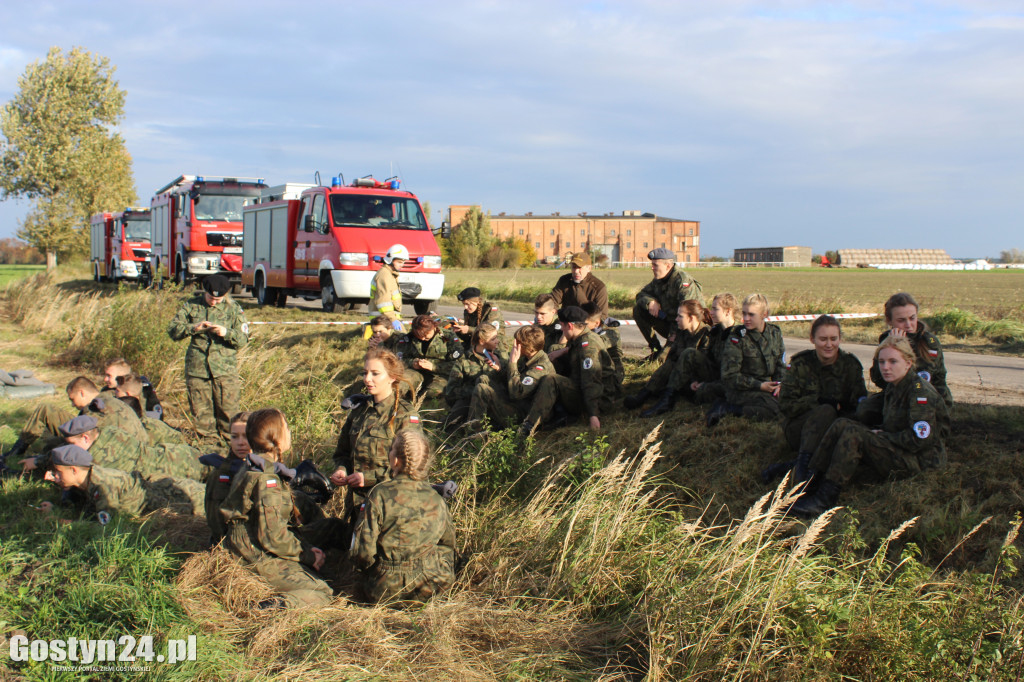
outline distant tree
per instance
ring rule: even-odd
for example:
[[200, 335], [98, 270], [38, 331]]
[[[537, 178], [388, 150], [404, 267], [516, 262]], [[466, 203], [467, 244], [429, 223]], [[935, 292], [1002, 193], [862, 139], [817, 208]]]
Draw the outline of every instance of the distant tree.
[[825, 252], [825, 256], [833, 265], [838, 264], [839, 258], [838, 251], [834, 250], [829, 250]]
[[479, 267], [484, 261], [495, 241], [491, 233], [489, 212], [485, 215], [479, 207], [473, 206], [460, 223], [452, 227], [452, 234], [445, 249], [447, 260], [445, 264], [458, 267], [471, 268]]
[[1024, 263], [1024, 250], [1016, 248], [1012, 248], [1012, 249], [1001, 251], [1001, 260], [1005, 263]]
[[77, 46], [65, 55], [59, 47], [52, 47], [44, 61], [31, 63], [19, 80], [19, 93], [0, 110], [0, 131], [5, 139], [0, 159], [0, 198], [25, 197], [34, 200], [34, 207], [22, 223], [19, 236], [46, 253], [48, 270], [56, 265], [57, 255], [83, 250], [87, 246], [89, 217], [94, 213], [134, 204], [137, 199], [131, 171], [131, 159], [119, 134], [111, 129], [123, 118], [125, 94], [113, 77], [115, 69], [105, 57], [96, 56]]
[[820, 265], [822, 261], [823, 256], [820, 254], [816, 254], [812, 255], [811, 263], [815, 265]]
[[43, 263], [45, 259], [43, 255], [39, 250], [24, 242], [13, 238], [4, 238], [0, 240], [0, 264], [38, 264]]
[[726, 262], [729, 260], [725, 257], [710, 255], [701, 256], [700, 261], [703, 262]]
[[423, 212], [428, 224], [432, 226], [432, 222], [430, 202], [425, 200], [422, 205]]

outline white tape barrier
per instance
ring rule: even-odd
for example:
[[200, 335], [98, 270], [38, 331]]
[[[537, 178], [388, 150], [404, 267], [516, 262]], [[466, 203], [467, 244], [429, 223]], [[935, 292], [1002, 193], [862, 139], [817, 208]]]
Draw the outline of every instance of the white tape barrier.
[[[336, 325], [347, 326], [364, 325], [367, 321], [353, 321], [250, 321], [249, 325]], [[808, 314], [773, 316], [766, 318], [769, 322], [810, 321], [817, 319], [822, 313], [817, 314]], [[837, 313], [830, 316], [839, 319], [860, 319], [877, 317], [880, 313]], [[524, 326], [533, 325], [532, 321], [506, 321], [505, 324], [509, 326]], [[617, 320], [621, 326], [635, 326], [636, 322], [632, 320]]]

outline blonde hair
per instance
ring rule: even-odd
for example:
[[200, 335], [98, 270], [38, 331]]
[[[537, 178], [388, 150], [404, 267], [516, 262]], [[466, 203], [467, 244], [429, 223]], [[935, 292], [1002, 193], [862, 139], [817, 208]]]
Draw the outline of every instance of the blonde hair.
[[712, 303], [718, 302], [722, 308], [729, 309], [732, 313], [733, 318], [739, 318], [740, 306], [735, 296], [731, 293], [727, 292], [723, 292], [713, 296]]
[[876, 348], [874, 354], [874, 362], [876, 365], [881, 351], [887, 348], [892, 348], [899, 352], [910, 364], [912, 368], [916, 363], [917, 357], [908, 339], [901, 337], [895, 337], [890, 335], [881, 341]]
[[415, 481], [423, 481], [427, 479], [433, 462], [434, 456], [426, 437], [421, 431], [414, 429], [404, 429], [398, 433], [392, 445], [392, 450], [400, 463], [394, 473], [404, 473]]
[[498, 329], [489, 323], [484, 323], [477, 326], [470, 339], [471, 347], [475, 350], [476, 345], [481, 345], [498, 334]]
[[749, 308], [753, 306], [758, 306], [766, 317], [770, 311], [768, 300], [763, 294], [758, 293], [754, 293], [744, 297], [743, 306]]

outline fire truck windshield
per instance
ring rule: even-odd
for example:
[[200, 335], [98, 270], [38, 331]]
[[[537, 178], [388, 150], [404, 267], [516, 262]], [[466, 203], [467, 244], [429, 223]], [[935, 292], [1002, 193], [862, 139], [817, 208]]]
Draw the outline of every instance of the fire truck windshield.
[[149, 218], [139, 218], [137, 219], [130, 219], [125, 222], [124, 239], [130, 241], [149, 241], [151, 237], [151, 224]]
[[221, 195], [204, 193], [195, 197], [193, 201], [194, 205], [195, 219], [200, 220], [238, 222], [242, 221], [242, 208], [253, 204], [257, 201], [257, 197], [232, 195]]
[[415, 199], [389, 196], [332, 194], [330, 198], [333, 226], [379, 227], [393, 229], [428, 230], [427, 225], [418, 203]]

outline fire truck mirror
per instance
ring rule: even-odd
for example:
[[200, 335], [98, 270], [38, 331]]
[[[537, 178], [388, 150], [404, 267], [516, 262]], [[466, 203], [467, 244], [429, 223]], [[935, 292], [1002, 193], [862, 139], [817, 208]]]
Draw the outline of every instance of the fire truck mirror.
[[305, 232], [310, 232], [314, 231], [315, 222], [314, 218], [311, 214], [304, 217], [304, 224], [303, 228]]

